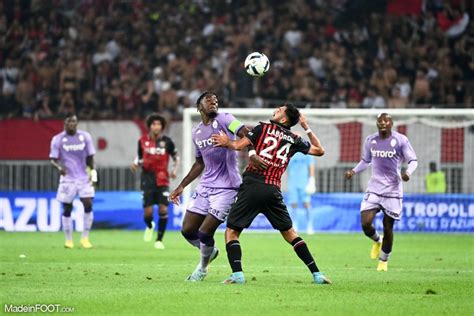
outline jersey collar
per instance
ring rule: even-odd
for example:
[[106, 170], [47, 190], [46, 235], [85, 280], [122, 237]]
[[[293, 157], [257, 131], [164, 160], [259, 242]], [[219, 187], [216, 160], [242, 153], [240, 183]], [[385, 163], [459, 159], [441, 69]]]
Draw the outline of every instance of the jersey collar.
[[292, 129], [287, 126], [273, 120], [270, 120], [271, 123], [279, 126], [285, 129], [290, 130]]

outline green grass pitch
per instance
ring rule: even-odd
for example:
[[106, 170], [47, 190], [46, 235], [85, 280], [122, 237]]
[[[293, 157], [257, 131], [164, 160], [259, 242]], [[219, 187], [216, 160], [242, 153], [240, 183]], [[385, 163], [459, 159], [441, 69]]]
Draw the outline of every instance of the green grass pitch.
[[74, 313], [87, 315], [104, 314], [213, 315], [423, 315], [474, 315], [474, 235], [410, 234], [396, 233], [394, 250], [387, 272], [375, 272], [377, 262], [369, 258], [371, 242], [361, 234], [327, 234], [303, 235], [321, 270], [333, 281], [333, 285], [314, 285], [309, 272], [293, 251], [277, 233], [243, 233], [241, 240], [243, 251], [243, 265], [247, 281], [246, 285], [225, 285], [219, 283], [230, 274], [222, 233], [218, 233], [215, 239], [222, 253], [211, 265], [209, 274], [204, 282], [194, 283], [184, 282], [185, 277], [196, 267], [199, 254], [176, 232], [168, 232], [165, 236], [166, 251], [155, 250], [152, 243], [143, 243], [142, 232], [133, 231], [93, 230], [90, 238], [95, 248], [88, 250], [77, 248], [80, 234], [75, 234], [76, 249], [63, 249], [63, 233], [14, 233], [0, 232], [0, 293], [1, 313], [5, 313], [5, 305], [60, 304], [74, 309]]

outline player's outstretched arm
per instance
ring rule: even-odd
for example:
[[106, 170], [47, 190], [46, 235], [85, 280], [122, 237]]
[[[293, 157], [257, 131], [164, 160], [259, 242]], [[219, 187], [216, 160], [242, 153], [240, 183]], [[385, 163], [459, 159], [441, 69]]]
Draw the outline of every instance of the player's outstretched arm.
[[345, 174], [346, 179], [350, 179], [354, 176], [353, 175], [361, 172], [368, 168], [369, 165], [371, 164], [362, 159], [353, 169], [349, 170], [346, 171]]
[[304, 129], [306, 134], [308, 135], [311, 145], [310, 150], [309, 148], [308, 154], [316, 156], [323, 156], [325, 152], [325, 151], [318, 137], [314, 134], [310, 128], [304, 115], [300, 113], [300, 118], [299, 122], [301, 127]]
[[205, 165], [202, 157], [196, 157], [196, 159], [193, 165], [188, 173], [183, 179], [177, 188], [176, 188], [170, 193], [169, 200], [173, 202], [174, 204], [179, 205], [179, 198], [183, 191], [185, 187], [191, 183], [193, 181], [201, 174], [205, 167]]
[[231, 141], [226, 134], [221, 132], [221, 133], [212, 135], [212, 139], [215, 147], [226, 147], [234, 150], [239, 151], [247, 147], [252, 144], [250, 140], [246, 137], [240, 139], [235, 141]]

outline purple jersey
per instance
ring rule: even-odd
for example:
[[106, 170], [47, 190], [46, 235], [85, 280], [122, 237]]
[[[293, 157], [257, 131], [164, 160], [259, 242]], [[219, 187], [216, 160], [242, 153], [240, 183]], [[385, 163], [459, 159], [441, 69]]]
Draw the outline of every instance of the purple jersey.
[[401, 176], [401, 165], [404, 161], [408, 163], [417, 159], [416, 155], [406, 136], [397, 132], [392, 131], [391, 136], [385, 139], [381, 138], [378, 132], [368, 136], [365, 141], [362, 159], [367, 163], [372, 163], [372, 175], [368, 183], [367, 192], [386, 197], [395, 197], [399, 198], [403, 197], [403, 190]]
[[85, 180], [89, 179], [86, 170], [86, 157], [96, 154], [90, 134], [84, 131], [78, 130], [75, 135], [69, 135], [64, 131], [54, 136], [51, 142], [51, 148], [49, 156], [51, 158], [58, 159], [64, 167], [66, 172], [66, 176], [61, 176], [60, 182], [66, 181]]
[[230, 140], [235, 140], [237, 132], [244, 126], [233, 115], [226, 113], [220, 113], [207, 125], [201, 123], [192, 130], [192, 139], [195, 146], [196, 157], [202, 157], [205, 165], [204, 173], [201, 177], [200, 184], [202, 186], [213, 188], [237, 188], [242, 184], [237, 162], [237, 152], [226, 148], [218, 147], [214, 147], [211, 136], [220, 132], [226, 133]]

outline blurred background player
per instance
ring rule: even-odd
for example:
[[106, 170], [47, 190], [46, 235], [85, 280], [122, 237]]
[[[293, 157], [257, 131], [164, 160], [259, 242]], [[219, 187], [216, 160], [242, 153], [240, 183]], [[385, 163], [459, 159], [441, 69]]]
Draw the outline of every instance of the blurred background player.
[[[295, 252], [308, 268], [312, 274], [314, 282], [318, 284], [328, 284], [332, 282], [320, 272], [305, 242], [294, 229], [280, 190], [281, 178], [287, 167], [289, 161], [296, 152], [318, 156], [324, 155], [324, 149], [319, 140], [309, 127], [305, 117], [301, 115], [296, 107], [290, 104], [285, 104], [280, 106], [275, 110], [272, 118], [269, 123], [260, 123], [249, 132], [247, 136], [237, 141], [232, 141], [223, 133], [213, 135], [213, 139], [217, 146], [222, 146], [237, 150], [241, 150], [251, 145], [255, 147], [256, 154], [268, 164], [266, 171], [259, 169], [250, 164], [243, 174], [244, 178], [235, 203], [230, 211], [225, 236], [228, 260], [232, 270], [231, 276], [222, 283], [229, 284], [240, 284], [245, 283], [241, 260], [242, 254], [239, 237], [244, 228], [248, 228], [259, 213], [264, 214], [271, 224], [273, 228], [279, 230], [284, 239], [293, 246]], [[291, 127], [299, 122], [310, 139], [310, 143], [290, 131]]]
[[[166, 249], [162, 241], [166, 228], [168, 220], [169, 190], [169, 180], [176, 178], [179, 161], [179, 157], [173, 140], [162, 133], [166, 126], [166, 119], [157, 113], [152, 113], [146, 119], [146, 125], [149, 131], [148, 135], [143, 135], [138, 142], [138, 154], [130, 169], [134, 172], [141, 166], [142, 167], [141, 180], [141, 188], [143, 192], [143, 197], [144, 219], [147, 227], [144, 233], [144, 242], [152, 241], [155, 224], [153, 220], [153, 205], [158, 205], [158, 213], [159, 217], [157, 238], [154, 247], [157, 249]], [[168, 171], [170, 156], [173, 160], [173, 167], [170, 173]]]
[[287, 184], [288, 188], [288, 203], [290, 206], [290, 214], [292, 214], [293, 220], [293, 228], [298, 232], [298, 208], [302, 206], [304, 208], [306, 216], [306, 230], [308, 234], [313, 234], [313, 229], [310, 211], [311, 211], [311, 195], [316, 192], [315, 175], [314, 157], [310, 155], [305, 155], [299, 152], [297, 152], [292, 158], [288, 166], [288, 180]]
[[429, 172], [426, 176], [425, 182], [426, 188], [426, 192], [429, 193], [446, 193], [446, 181], [445, 174], [442, 170], [437, 170], [437, 166], [436, 162], [432, 161], [429, 165]]
[[71, 214], [73, 207], [73, 200], [78, 194], [84, 207], [84, 226], [80, 243], [83, 248], [93, 248], [89, 240], [89, 235], [93, 221], [92, 203], [95, 193], [95, 189], [93, 184], [97, 183], [97, 173], [94, 167], [94, 160], [95, 150], [90, 133], [77, 129], [78, 121], [77, 116], [73, 114], [67, 114], [64, 121], [64, 131], [54, 136], [51, 142], [51, 148], [49, 156], [52, 164], [60, 174], [59, 184], [56, 199], [63, 204], [63, 209], [62, 224], [66, 240], [65, 245], [66, 248], [74, 248], [72, 237], [72, 223]]
[[197, 100], [196, 104], [202, 120], [197, 127], [193, 128], [192, 138], [195, 149], [196, 160], [188, 173], [169, 197], [178, 206], [180, 196], [185, 188], [204, 171], [204, 172], [186, 210], [182, 226], [182, 234], [190, 244], [200, 249], [201, 257], [200, 262], [194, 271], [186, 280], [191, 281], [203, 281], [207, 275], [209, 263], [216, 258], [219, 252], [215, 245], [214, 234], [219, 225], [225, 221], [228, 215], [231, 205], [234, 201], [241, 182], [241, 178], [239, 173], [236, 152], [225, 148], [214, 147], [211, 135], [218, 133], [224, 133], [234, 140], [237, 135], [242, 138], [248, 133], [248, 129], [231, 114], [219, 112], [218, 99], [216, 95], [205, 91]]
[[[391, 116], [385, 112], [378, 115], [376, 123], [378, 132], [368, 136], [365, 141], [362, 158], [354, 169], [346, 171], [345, 175], [347, 179], [351, 179], [353, 175], [362, 172], [372, 163], [372, 174], [360, 208], [362, 229], [367, 237], [371, 238], [374, 242], [371, 252], [371, 259], [379, 258], [378, 271], [387, 271], [389, 257], [392, 250], [393, 240], [393, 228], [395, 220], [400, 220], [402, 213], [403, 188], [401, 180], [408, 181], [418, 165], [416, 154], [406, 136], [392, 130], [393, 122]], [[383, 219], [384, 235], [380, 236], [373, 225], [374, 216], [381, 210], [384, 214]], [[401, 166], [404, 161], [408, 163], [407, 171], [401, 171]]]

